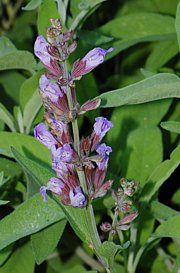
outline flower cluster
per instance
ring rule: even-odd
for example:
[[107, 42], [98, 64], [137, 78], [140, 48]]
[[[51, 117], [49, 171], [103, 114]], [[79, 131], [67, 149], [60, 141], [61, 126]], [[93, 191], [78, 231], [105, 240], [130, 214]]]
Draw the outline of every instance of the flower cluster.
[[[46, 191], [49, 190], [61, 197], [63, 204], [81, 208], [87, 205], [87, 198], [90, 200], [105, 195], [113, 181], [109, 181], [103, 183], [106, 173], [109, 155], [112, 149], [104, 143], [100, 144], [105, 135], [113, 125], [110, 121], [103, 117], [96, 118], [92, 134], [85, 138], [83, 137], [80, 142], [79, 149], [75, 149], [69, 128], [69, 123], [74, 121], [76, 117], [90, 110], [96, 109], [100, 103], [100, 99], [95, 99], [89, 100], [79, 107], [76, 99], [75, 88], [75, 80], [77, 80], [103, 62], [105, 55], [113, 50], [112, 48], [107, 50], [100, 48], [95, 48], [88, 53], [85, 57], [74, 62], [71, 73], [67, 72], [66, 60], [75, 49], [77, 45], [76, 40], [69, 45], [73, 35], [72, 31], [66, 32], [62, 32], [62, 28], [59, 20], [55, 20], [51, 19], [51, 26], [47, 31], [47, 42], [43, 36], [36, 37], [35, 46], [35, 53], [47, 70], [41, 77], [39, 82], [40, 92], [45, 110], [44, 118], [47, 124], [41, 123], [34, 128], [34, 136], [50, 150], [52, 159], [52, 168], [57, 175], [48, 180], [47, 186], [42, 186], [40, 192], [46, 202]], [[86, 184], [88, 192], [85, 194], [81, 188], [77, 173], [78, 169], [84, 170], [85, 174]], [[69, 103], [68, 94], [70, 90], [71, 104]]]
[[[132, 208], [133, 204], [131, 199], [129, 198], [131, 197], [136, 193], [138, 186], [137, 182], [133, 181], [128, 181], [127, 179], [123, 178], [120, 181], [120, 186], [122, 186], [117, 189], [117, 191], [113, 190], [112, 192], [112, 196], [115, 201], [115, 213], [113, 223], [111, 224], [108, 222], [103, 223], [101, 226], [101, 230], [105, 232], [110, 232], [113, 236], [120, 230], [126, 230], [130, 228], [129, 224], [138, 216], [138, 212], [137, 211], [133, 211]], [[122, 218], [120, 221], [118, 218], [121, 214]]]

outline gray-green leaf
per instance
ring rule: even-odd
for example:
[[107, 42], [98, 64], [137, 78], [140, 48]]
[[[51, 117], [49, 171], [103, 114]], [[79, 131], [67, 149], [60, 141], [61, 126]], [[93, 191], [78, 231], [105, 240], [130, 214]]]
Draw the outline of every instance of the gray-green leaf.
[[180, 78], [175, 75], [167, 73], [158, 74], [136, 83], [123, 88], [118, 89], [104, 93], [98, 97], [101, 99], [101, 103], [100, 107], [115, 107], [123, 105], [132, 104], [138, 104], [161, 99], [173, 97], [178, 98], [180, 97]]
[[180, 134], [180, 122], [176, 121], [168, 121], [164, 122], [161, 122], [160, 126], [164, 129], [175, 133]]

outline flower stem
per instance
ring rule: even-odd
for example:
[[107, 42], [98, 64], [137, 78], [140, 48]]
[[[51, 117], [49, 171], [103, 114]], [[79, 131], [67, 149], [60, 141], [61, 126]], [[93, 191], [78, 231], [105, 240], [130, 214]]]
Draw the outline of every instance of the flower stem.
[[[107, 272], [110, 272], [106, 261], [103, 257], [99, 255], [99, 250], [102, 244], [98, 233], [94, 215], [93, 207], [89, 202], [86, 208], [86, 218], [87, 224], [91, 238], [95, 254], [99, 259], [104, 267], [105, 267]], [[74, 119], [73, 121], [72, 119], [72, 125], [74, 144], [74, 148], [80, 157], [80, 149], [79, 130], [77, 120], [78, 119]], [[87, 194], [87, 188], [85, 175], [84, 170], [79, 170], [77, 167], [77, 173], [79, 178], [80, 184], [85, 194]], [[66, 92], [70, 111], [72, 111], [74, 106], [73, 103], [72, 95], [70, 86], [69, 86], [67, 82], [66, 88]], [[68, 78], [68, 72], [67, 63], [68, 62], [64, 61], [64, 75], [67, 80]]]
[[[77, 119], [73, 119], [72, 121], [72, 125], [74, 141], [74, 148], [78, 154], [79, 156], [80, 154], [80, 149], [79, 145], [80, 147], [79, 140], [79, 131], [78, 126]], [[67, 82], [66, 89], [66, 93], [69, 107], [70, 111], [72, 111], [74, 107], [72, 98], [71, 89], [69, 85], [68, 84]], [[64, 61], [64, 75], [67, 80], [68, 80], [68, 72], [67, 63], [68, 62]]]

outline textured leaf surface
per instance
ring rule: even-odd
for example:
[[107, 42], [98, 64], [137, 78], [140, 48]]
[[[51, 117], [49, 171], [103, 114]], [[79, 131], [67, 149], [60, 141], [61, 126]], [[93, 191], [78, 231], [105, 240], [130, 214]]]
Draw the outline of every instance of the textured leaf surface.
[[110, 44], [116, 49], [106, 58], [110, 58], [118, 53], [123, 50], [133, 45], [141, 42], [150, 41], [159, 41], [169, 39], [175, 39], [175, 33], [174, 20], [172, 17], [148, 12], [144, 12], [138, 13], [139, 12], [132, 14], [128, 14], [112, 20], [96, 30], [101, 34], [115, 38], [115, 42], [110, 42]]
[[165, 73], [163, 74], [158, 74], [136, 83], [123, 88], [108, 92], [101, 95], [99, 97], [102, 101], [100, 107], [115, 107], [123, 105], [132, 104], [136, 104], [143, 103], [156, 100], [173, 97], [178, 98], [180, 97], [180, 79], [176, 76], [172, 74]]
[[12, 150], [11, 152], [11, 147], [13, 147], [24, 155], [29, 155], [27, 156], [33, 159], [35, 158], [42, 162], [49, 164], [51, 164], [50, 152], [49, 151], [46, 147], [37, 141], [34, 137], [21, 134], [18, 133], [0, 132], [0, 153], [9, 157], [13, 157]]
[[7, 216], [1, 220], [0, 225], [0, 232], [1, 236], [0, 241], [0, 249], [2, 249], [13, 242], [19, 239], [28, 235], [36, 232], [53, 223], [65, 218], [64, 214], [61, 209], [54, 200], [48, 198], [48, 202], [44, 203], [41, 195], [38, 193], [30, 199], [21, 204], [17, 209]]
[[66, 220], [62, 220], [58, 222], [32, 235], [31, 236], [31, 244], [34, 256], [37, 264], [41, 264], [48, 256], [49, 255], [53, 252], [57, 245], [62, 235], [67, 222]]

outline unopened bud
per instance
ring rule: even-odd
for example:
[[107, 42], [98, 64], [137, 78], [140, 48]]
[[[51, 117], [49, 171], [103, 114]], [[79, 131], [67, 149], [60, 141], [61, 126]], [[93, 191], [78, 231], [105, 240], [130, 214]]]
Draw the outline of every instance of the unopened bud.
[[100, 227], [103, 232], [107, 232], [111, 231], [112, 227], [112, 225], [108, 222], [104, 222], [106, 223], [102, 223], [102, 225]]
[[93, 110], [98, 108], [101, 102], [101, 100], [99, 99], [91, 99], [93, 100], [89, 100], [84, 103], [81, 107], [79, 113], [79, 115], [81, 115], [88, 111]]
[[68, 54], [70, 54], [75, 51], [75, 50], [77, 47], [77, 41], [74, 41], [68, 48]]

